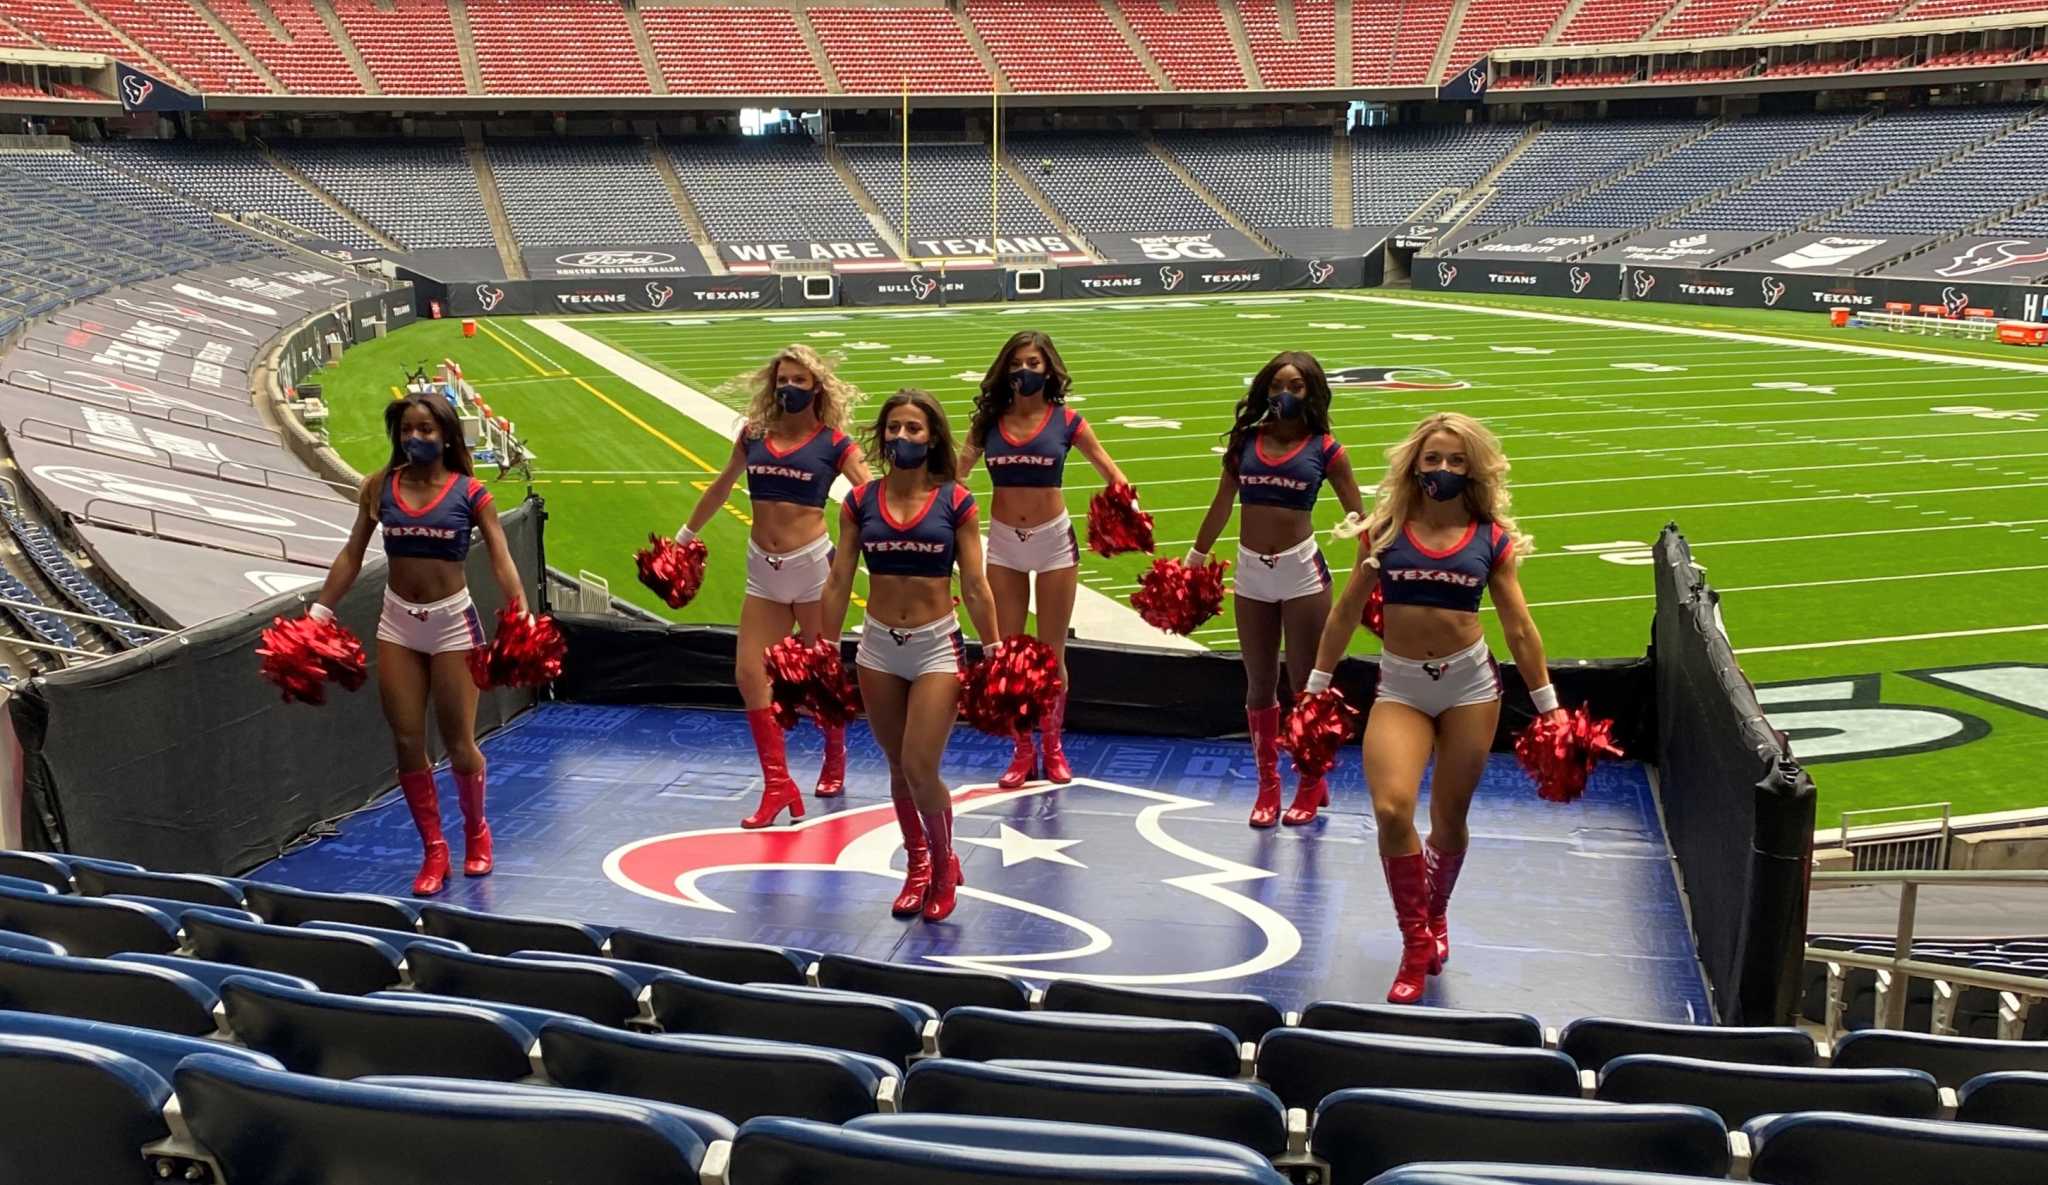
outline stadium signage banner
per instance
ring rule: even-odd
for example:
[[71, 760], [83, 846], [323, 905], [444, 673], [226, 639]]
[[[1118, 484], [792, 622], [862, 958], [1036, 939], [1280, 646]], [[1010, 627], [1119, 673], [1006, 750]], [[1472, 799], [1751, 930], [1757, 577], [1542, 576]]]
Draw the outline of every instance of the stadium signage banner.
[[1812, 275], [1851, 274], [1872, 269], [1889, 260], [1911, 252], [1932, 241], [1933, 236], [1913, 235], [1829, 233], [1806, 233], [1782, 239], [1724, 265], [1745, 270]]
[[1069, 299], [1120, 296], [1202, 295], [1210, 293], [1272, 291], [1308, 288], [1362, 287], [1365, 264], [1362, 259], [1266, 259], [1205, 264], [1107, 265], [1059, 269], [1060, 295]]
[[1473, 292], [1517, 292], [1536, 295], [1614, 299], [1619, 296], [1619, 269], [1609, 265], [1455, 257], [1443, 259], [1417, 259], [1411, 278], [1416, 289]]
[[117, 91], [124, 110], [131, 112], [148, 112], [161, 113], [202, 111], [205, 105], [202, 97], [182, 90], [122, 62], [115, 61]]
[[702, 254], [693, 243], [632, 246], [581, 247], [573, 246], [527, 247], [521, 253], [528, 275], [537, 279], [562, 278], [602, 278], [628, 276], [671, 276], [703, 273]]
[[182, 628], [245, 610], [278, 594], [304, 589], [316, 591], [327, 574], [324, 568], [156, 539], [149, 536], [79, 524], [74, 528], [103, 571], [110, 572], [165, 625]]
[[279, 444], [275, 435], [259, 435], [260, 430], [216, 431], [96, 403], [31, 392], [16, 386], [0, 384], [0, 410], [13, 437], [65, 444], [95, 452], [126, 456], [177, 470], [238, 479], [264, 485], [267, 478], [282, 487], [318, 494], [323, 488], [312, 482], [295, 483], [285, 474], [311, 474]]
[[1398, 248], [1422, 248], [1427, 246], [1447, 229], [1447, 224], [1435, 222], [1405, 224], [1394, 228], [1390, 232], [1394, 245]]
[[890, 248], [877, 240], [817, 240], [813, 241], [774, 241], [722, 242], [717, 245], [718, 254], [732, 272], [740, 274], [769, 272], [778, 263], [829, 263], [837, 270], [896, 270], [902, 267], [901, 261]]
[[1646, 232], [1587, 256], [1587, 262], [1600, 264], [1705, 266], [1729, 257], [1762, 241], [1767, 236], [1752, 232], [1674, 231], [1666, 228]]
[[1455, 250], [1458, 256], [1476, 260], [1557, 261], [1568, 260], [1593, 249], [1617, 232], [1612, 229], [1547, 227], [1525, 227], [1512, 230], [1484, 243], [1461, 245]]
[[1958, 282], [2020, 284], [2048, 276], [2048, 239], [2024, 236], [1968, 236], [1930, 250], [1886, 270], [1886, 276]]
[[1002, 256], [1046, 256], [1058, 263], [1089, 262], [1090, 257], [1062, 234], [1048, 234], [1017, 236], [939, 238], [913, 238], [907, 245], [923, 258], [986, 258]]
[[868, 272], [850, 273], [839, 278], [838, 287], [841, 303], [854, 306], [907, 305], [939, 306], [955, 302], [985, 303], [1003, 300], [1004, 276], [990, 268], [965, 268], [941, 274], [936, 272]]
[[159, 380], [177, 386], [233, 396], [248, 391], [246, 370], [230, 363], [235, 351], [224, 342], [192, 337], [168, 326], [132, 327], [124, 333], [107, 336], [77, 327], [45, 323], [30, 331], [21, 348], [32, 354], [83, 364], [83, 368], [144, 381]]
[[1489, 57], [1484, 56], [1451, 75], [1438, 87], [1437, 96], [1440, 101], [1483, 101], [1488, 87], [1491, 73]]
[[275, 435], [266, 427], [245, 393], [239, 397], [230, 392], [207, 392], [151, 382], [62, 359], [17, 350], [0, 363], [5, 368], [4, 381], [20, 388], [54, 395], [72, 400], [130, 411], [180, 424], [231, 429], [273, 440]]
[[1992, 283], [1969, 283], [1890, 276], [1804, 276], [1711, 269], [1639, 268], [1629, 270], [1625, 283], [1626, 299], [1720, 306], [1827, 312], [1841, 307], [1854, 311], [1887, 311], [1887, 306], [1902, 305], [1913, 311], [1961, 318], [1973, 310], [1989, 310], [1995, 317], [2036, 321], [2048, 316], [2048, 302], [2039, 291], [2020, 286]]
[[445, 312], [449, 316], [571, 314], [615, 312], [664, 312], [781, 307], [783, 291], [778, 277], [763, 275], [735, 276], [632, 278], [585, 280], [487, 281], [448, 285]]
[[1119, 263], [1156, 262], [1169, 263], [1259, 259], [1269, 254], [1246, 236], [1233, 229], [1179, 232], [1155, 232], [1139, 234], [1102, 234], [1092, 236], [1093, 244], [1106, 256]]

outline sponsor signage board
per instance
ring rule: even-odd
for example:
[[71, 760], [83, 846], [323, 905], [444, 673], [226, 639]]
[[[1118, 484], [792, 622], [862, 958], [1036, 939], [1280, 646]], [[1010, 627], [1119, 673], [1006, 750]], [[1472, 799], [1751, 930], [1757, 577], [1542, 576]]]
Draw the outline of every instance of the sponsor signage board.
[[635, 246], [563, 246], [529, 247], [523, 249], [522, 256], [528, 275], [536, 279], [569, 278], [608, 278], [642, 276], [662, 277], [705, 273], [702, 253], [694, 243], [671, 243]]
[[1477, 260], [1506, 260], [1554, 262], [1573, 259], [1595, 248], [1618, 232], [1613, 229], [1553, 227], [1522, 227], [1513, 229], [1483, 243], [1459, 245], [1454, 251], [1457, 256]]
[[900, 270], [903, 265], [897, 254], [877, 239], [853, 240], [737, 241], [717, 243], [717, 252], [732, 273], [742, 274], [771, 272], [777, 263], [829, 264], [836, 270]]
[[1001, 301], [1005, 279], [1002, 274], [990, 268], [964, 268], [946, 271], [884, 272], [856, 272], [839, 276], [837, 287], [841, 303], [856, 306], [895, 305], [941, 306], [954, 302], [981, 303]]
[[1597, 264], [1707, 266], [1752, 246], [1768, 236], [1755, 232], [1734, 232], [1659, 229], [1648, 231], [1602, 249], [1586, 257], [1586, 262]]
[[1619, 269], [1611, 265], [1460, 257], [1440, 259], [1416, 259], [1412, 274], [1412, 285], [1418, 289], [1472, 292], [1518, 292], [1535, 295], [1566, 296], [1613, 299], [1617, 297]]
[[1252, 260], [1268, 257], [1269, 253], [1246, 236], [1233, 229], [1191, 231], [1167, 231], [1143, 233], [1111, 233], [1092, 235], [1091, 242], [1108, 258], [1119, 263], [1157, 262], [1162, 263], [1207, 263], [1231, 260]]
[[89, 554], [163, 624], [180, 629], [251, 608], [279, 594], [299, 590], [316, 592], [327, 574], [323, 567], [240, 554], [79, 523], [75, 528]]
[[1056, 263], [1091, 263], [1089, 255], [1064, 235], [1048, 232], [1041, 234], [1019, 234], [994, 236], [914, 237], [907, 242], [908, 249], [923, 258], [976, 258], [1046, 256]]
[[781, 277], [763, 275], [693, 276], [575, 280], [484, 281], [449, 285], [445, 313], [453, 317], [571, 313], [708, 311], [774, 307], [781, 305]]
[[1723, 263], [1724, 268], [1797, 275], [1837, 275], [1867, 271], [1931, 242], [1932, 235], [1866, 234], [1843, 232], [1811, 232], [1790, 236]]
[[1944, 244], [1884, 270], [1886, 276], [1969, 283], [2025, 284], [2048, 276], [2048, 239], [2021, 235], [1969, 236]]
[[[305, 489], [311, 473], [279, 444], [275, 435], [258, 435], [250, 429], [216, 431], [102, 403], [34, 392], [16, 385], [0, 384], [0, 418], [11, 439], [33, 439], [135, 458], [150, 464], [262, 483], [267, 477], [287, 488]], [[320, 493], [325, 488], [313, 482], [311, 492]]]

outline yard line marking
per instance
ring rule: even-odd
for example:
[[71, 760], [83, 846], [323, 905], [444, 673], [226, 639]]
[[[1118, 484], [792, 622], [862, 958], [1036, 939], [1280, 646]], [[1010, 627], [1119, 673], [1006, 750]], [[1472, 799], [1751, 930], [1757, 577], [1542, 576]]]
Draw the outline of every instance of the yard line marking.
[[[2048, 564], [2025, 565], [1922, 573], [1902, 574], [1744, 586], [1716, 587], [1715, 592], [1725, 594], [1794, 590], [1867, 584], [2016, 573], [2048, 570]], [[1624, 595], [1531, 602], [1529, 608], [1542, 608], [1655, 600], [1655, 593], [1634, 595]], [[1495, 608], [1489, 604], [1484, 608], [1490, 612]]]
[[1738, 655], [1777, 653], [1924, 641], [2048, 631], [2048, 622], [2036, 624], [1934, 632], [1905, 635], [1897, 635], [1819, 642], [1736, 648], [1733, 652]]
[[484, 332], [502, 347], [543, 378], [557, 378], [567, 374], [558, 366], [552, 371], [544, 368], [515, 346], [486, 320], [480, 318], [477, 323]]

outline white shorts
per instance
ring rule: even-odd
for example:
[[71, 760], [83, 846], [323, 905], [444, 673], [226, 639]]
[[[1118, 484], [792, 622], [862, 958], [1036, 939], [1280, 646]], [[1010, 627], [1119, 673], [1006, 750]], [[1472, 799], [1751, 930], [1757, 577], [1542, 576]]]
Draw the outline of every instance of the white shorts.
[[403, 600], [387, 588], [376, 634], [377, 638], [429, 656], [484, 647], [487, 641], [480, 618], [467, 589], [431, 604], [419, 605]]
[[929, 674], [956, 674], [964, 667], [964, 645], [957, 619], [951, 614], [926, 625], [907, 629], [889, 627], [869, 617], [865, 623], [856, 658], [856, 666], [892, 675], [911, 682]]
[[1283, 602], [1297, 598], [1314, 596], [1329, 590], [1332, 583], [1330, 571], [1313, 537], [1286, 551], [1270, 555], [1254, 552], [1240, 545], [1233, 593], [1238, 599], [1262, 602]]
[[1434, 718], [1451, 708], [1501, 699], [1502, 689], [1499, 667], [1483, 639], [1459, 653], [1437, 660], [1418, 661], [1389, 653], [1381, 654], [1377, 698], [1401, 703]]
[[1048, 572], [1078, 566], [1080, 561], [1078, 545], [1070, 514], [1063, 513], [1055, 519], [1034, 528], [1019, 528], [991, 519], [988, 533], [986, 562], [991, 565], [1028, 573]]
[[745, 595], [789, 605], [819, 601], [833, 562], [835, 550], [829, 535], [824, 535], [804, 547], [789, 553], [778, 555], [765, 552], [748, 540]]

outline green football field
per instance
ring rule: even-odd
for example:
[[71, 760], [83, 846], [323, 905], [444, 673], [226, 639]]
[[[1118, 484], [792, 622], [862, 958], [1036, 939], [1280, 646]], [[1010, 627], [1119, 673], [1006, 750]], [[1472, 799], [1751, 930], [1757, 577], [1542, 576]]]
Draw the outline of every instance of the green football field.
[[[1824, 826], [1846, 809], [1951, 800], [1965, 814], [2048, 804], [2048, 591], [2048, 357], [1994, 345], [1833, 329], [1813, 315], [1454, 295], [1323, 294], [813, 313], [485, 320], [472, 340], [453, 322], [427, 322], [356, 349], [323, 376], [338, 450], [360, 469], [382, 463], [381, 408], [409, 365], [450, 357], [537, 453], [534, 488], [547, 499], [549, 563], [606, 576], [615, 594], [687, 621], [732, 622], [741, 596], [747, 502], [738, 494], [706, 533], [713, 561], [705, 593], [682, 614], [668, 613], [635, 581], [631, 556], [651, 532], [672, 533], [729, 449], [735, 379], [793, 340], [840, 358], [840, 373], [873, 397], [910, 384], [936, 392], [963, 428], [980, 376], [1007, 335], [1028, 325], [1052, 334], [1075, 377], [1075, 403], [1142, 493], [1164, 555], [1186, 550], [1214, 488], [1222, 432], [1249, 376], [1280, 348], [1310, 349], [1331, 372], [1357, 372], [1337, 389], [1332, 423], [1368, 491], [1384, 468], [1383, 452], [1429, 411], [1459, 409], [1487, 421], [1508, 448], [1518, 520], [1537, 541], [1522, 580], [1552, 659], [1640, 656], [1646, 648], [1653, 605], [1648, 549], [1667, 520], [1679, 523], [1724, 599], [1725, 627], [1777, 723], [1814, 768]], [[1112, 616], [1128, 599], [1146, 559], [1085, 557], [1082, 580]], [[1098, 483], [1078, 457], [1069, 467], [1068, 505], [1080, 520]], [[1235, 646], [1228, 609], [1194, 639], [1216, 649]], [[1349, 568], [1351, 544], [1325, 544], [1334, 570]], [[1325, 528], [1341, 514], [1326, 495], [1316, 519]], [[497, 484], [502, 502], [519, 493], [518, 479]]]

